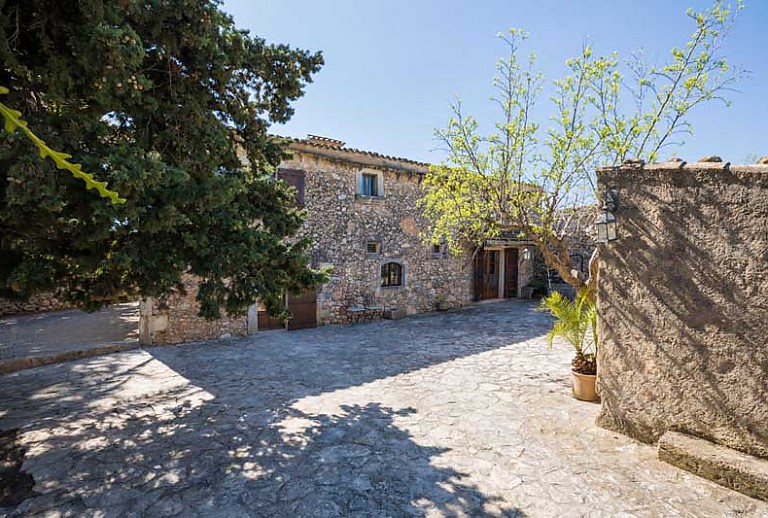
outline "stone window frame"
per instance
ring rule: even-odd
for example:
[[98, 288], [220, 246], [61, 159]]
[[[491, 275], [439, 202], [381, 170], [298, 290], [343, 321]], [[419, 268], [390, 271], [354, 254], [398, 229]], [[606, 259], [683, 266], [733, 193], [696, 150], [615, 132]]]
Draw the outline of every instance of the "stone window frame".
[[436, 243], [431, 244], [431, 255], [433, 259], [443, 259], [447, 258], [448, 254], [447, 247], [447, 243], [444, 241], [439, 242], [441, 243], [435, 244]]
[[[377, 258], [381, 256], [382, 250], [382, 241], [379, 239], [370, 239], [365, 242], [365, 248], [366, 256], [370, 258]], [[371, 252], [370, 246], [375, 244], [376, 250], [373, 252]]]
[[[362, 169], [356, 172], [356, 178], [355, 195], [357, 200], [368, 200], [372, 201], [379, 200], [384, 198], [384, 173], [381, 171], [370, 169]], [[364, 178], [365, 175], [376, 176], [376, 195], [363, 194]]]
[[[406, 286], [407, 276], [407, 268], [405, 263], [399, 259], [386, 258], [380, 262], [379, 269], [379, 288], [385, 290], [395, 290], [404, 288]], [[392, 264], [397, 265], [399, 269], [400, 284], [387, 285], [383, 284], [383, 275], [385, 266], [389, 265]]]

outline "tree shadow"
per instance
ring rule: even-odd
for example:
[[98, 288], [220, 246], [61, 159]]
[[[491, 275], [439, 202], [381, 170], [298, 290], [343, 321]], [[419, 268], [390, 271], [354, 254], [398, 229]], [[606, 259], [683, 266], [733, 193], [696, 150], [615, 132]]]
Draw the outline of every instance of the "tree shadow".
[[423, 516], [431, 512], [444, 516], [524, 516], [520, 511], [508, 508], [500, 499], [484, 495], [476, 486], [466, 481], [468, 475], [448, 467], [437, 467], [433, 461], [449, 449], [416, 444], [409, 433], [396, 425], [396, 420], [414, 413], [413, 408], [392, 409], [376, 403], [343, 406], [334, 414], [314, 414], [287, 407], [269, 416], [242, 414], [234, 420], [223, 401], [213, 400], [199, 404], [185, 398], [176, 406], [160, 407], [177, 399], [171, 392], [162, 403], [133, 405], [128, 415], [108, 411], [62, 424], [57, 433], [33, 444], [30, 469], [38, 475], [37, 487], [43, 489], [42, 495], [25, 501], [9, 513], [23, 515], [53, 511], [72, 516], [99, 510], [107, 514], [255, 516]]
[[[622, 238], [601, 250], [601, 269], [613, 276], [598, 283], [603, 343], [600, 360], [613, 370], [600, 380], [603, 405], [599, 423], [651, 443], [667, 430], [683, 431], [758, 456], [768, 456], [768, 432], [764, 402], [768, 396], [768, 350], [765, 346], [766, 285], [758, 275], [764, 262], [766, 242], [762, 234], [755, 234], [754, 221], [766, 218], [760, 196], [746, 196], [754, 188], [752, 179], [731, 174], [721, 178], [722, 186], [704, 176], [671, 172], [647, 174], [625, 189], [621, 218]], [[744, 197], [738, 204], [723, 194], [725, 184], [741, 189]], [[627, 391], [628, 381], [645, 378]]]
[[14, 397], [0, 408], [0, 428], [20, 425], [28, 450], [24, 469], [35, 477], [37, 495], [10, 511], [22, 515], [55, 511], [76, 514], [101, 510], [109, 514], [257, 516], [422, 516], [429, 513], [445, 516], [522, 516], [522, 512], [483, 492], [469, 481], [469, 475], [446, 466], [439, 458], [449, 450], [438, 445], [419, 445], [398, 422], [415, 418], [415, 409], [385, 407], [373, 396], [330, 410], [295, 404], [306, 397], [325, 394], [521, 342], [544, 333], [551, 322], [547, 316], [533, 311], [533, 305], [512, 303], [460, 312], [346, 328], [338, 327], [261, 336], [254, 339], [153, 349], [46, 367], [37, 374], [20, 372], [0, 379], [0, 390], [16, 386]]

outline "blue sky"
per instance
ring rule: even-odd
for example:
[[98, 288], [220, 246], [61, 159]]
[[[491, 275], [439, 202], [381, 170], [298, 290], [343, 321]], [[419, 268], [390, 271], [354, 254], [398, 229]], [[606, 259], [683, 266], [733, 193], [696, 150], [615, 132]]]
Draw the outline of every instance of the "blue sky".
[[[237, 25], [274, 43], [283, 43], [309, 50], [323, 50], [326, 64], [295, 106], [296, 114], [286, 125], [272, 127], [274, 132], [299, 138], [311, 133], [344, 140], [347, 146], [436, 163], [444, 157], [432, 135], [435, 128], [444, 126], [450, 115], [449, 102], [459, 95], [466, 110], [488, 125], [497, 114], [490, 100], [495, 61], [505, 54], [505, 45], [495, 36], [513, 26], [530, 32], [526, 51], [535, 51], [540, 69], [550, 81], [563, 75], [565, 59], [577, 54], [587, 39], [600, 54], [617, 50], [622, 57], [641, 47], [647, 55], [665, 58], [672, 46], [683, 46], [694, 27], [684, 13], [688, 5], [700, 10], [712, 4], [705, 0], [509, 0], [505, 1], [395, 0], [224, 0], [223, 9], [233, 15]], [[666, 152], [690, 161], [714, 153], [733, 163], [743, 163], [748, 155], [768, 156], [768, 0], [748, 0], [724, 52], [729, 61], [752, 72], [737, 88], [741, 91], [730, 94], [732, 105], [706, 104], [690, 116], [695, 131], [683, 148]], [[547, 109], [546, 98], [539, 101]]]

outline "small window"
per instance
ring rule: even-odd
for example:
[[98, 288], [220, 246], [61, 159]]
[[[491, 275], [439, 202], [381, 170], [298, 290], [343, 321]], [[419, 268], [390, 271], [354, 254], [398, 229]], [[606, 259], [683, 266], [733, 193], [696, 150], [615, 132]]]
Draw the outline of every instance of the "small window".
[[433, 258], [443, 258], [447, 257], [447, 246], [445, 242], [437, 244], [432, 244], [432, 254]]
[[402, 286], [402, 282], [403, 278], [402, 273], [403, 269], [402, 265], [392, 262], [382, 264], [381, 271], [381, 287], [393, 287]]
[[366, 196], [373, 196], [371, 197], [379, 196], [378, 189], [378, 179], [376, 174], [372, 174], [364, 173], [362, 176], [362, 194]]
[[381, 241], [368, 241], [366, 244], [366, 252], [368, 256], [378, 256], [381, 251]]

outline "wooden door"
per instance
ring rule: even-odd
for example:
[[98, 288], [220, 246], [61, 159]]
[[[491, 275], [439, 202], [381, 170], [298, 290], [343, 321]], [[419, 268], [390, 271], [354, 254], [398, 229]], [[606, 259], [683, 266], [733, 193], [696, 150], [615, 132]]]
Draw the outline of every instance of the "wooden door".
[[292, 313], [292, 317], [288, 323], [288, 330], [295, 330], [299, 329], [312, 328], [317, 326], [316, 316], [317, 314], [316, 301], [317, 297], [316, 290], [312, 289], [306, 291], [302, 294], [297, 296], [288, 295], [288, 307]]
[[284, 329], [293, 330], [317, 327], [316, 310], [316, 301], [317, 297], [316, 290], [310, 289], [299, 295], [289, 295], [286, 302], [288, 308], [291, 312], [292, 316], [287, 325], [279, 320], [269, 316], [267, 312], [260, 308], [258, 312], [258, 328], [261, 332], [263, 330]]
[[504, 250], [505, 256], [505, 275], [504, 298], [516, 298], [518, 293], [518, 269], [519, 251], [515, 248], [507, 248]]
[[494, 299], [499, 297], [499, 250], [479, 250], [476, 261], [476, 288], [477, 298], [480, 300]]
[[279, 329], [285, 329], [285, 323], [271, 316], [263, 309], [259, 309], [257, 314], [258, 320], [257, 324], [258, 328], [258, 331], [274, 330]]

